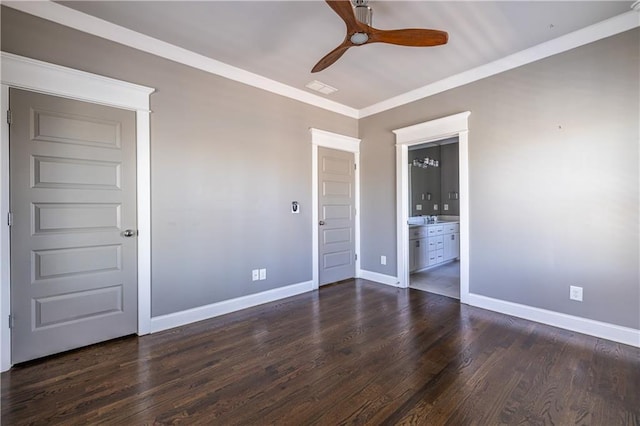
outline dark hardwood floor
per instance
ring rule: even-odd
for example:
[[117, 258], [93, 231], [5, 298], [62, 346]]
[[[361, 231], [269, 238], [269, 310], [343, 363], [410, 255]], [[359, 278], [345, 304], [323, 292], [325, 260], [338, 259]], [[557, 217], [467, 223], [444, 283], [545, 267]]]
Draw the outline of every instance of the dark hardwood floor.
[[123, 338], [16, 366], [1, 376], [2, 425], [39, 424], [198, 424], [299, 425], [320, 424], [517, 425], [640, 425], [640, 349], [462, 305], [452, 299], [415, 290], [401, 290], [361, 280], [351, 280], [309, 293], [149, 336]]

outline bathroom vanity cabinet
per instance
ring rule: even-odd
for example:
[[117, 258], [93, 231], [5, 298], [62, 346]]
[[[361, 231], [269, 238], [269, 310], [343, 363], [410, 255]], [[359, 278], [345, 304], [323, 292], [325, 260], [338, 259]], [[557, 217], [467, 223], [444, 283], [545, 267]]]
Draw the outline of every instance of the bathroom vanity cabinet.
[[411, 226], [409, 231], [409, 268], [411, 272], [432, 267], [452, 260], [458, 258], [460, 254], [459, 231], [459, 223], [455, 222], [449, 222], [445, 223], [441, 223], [418, 226]]

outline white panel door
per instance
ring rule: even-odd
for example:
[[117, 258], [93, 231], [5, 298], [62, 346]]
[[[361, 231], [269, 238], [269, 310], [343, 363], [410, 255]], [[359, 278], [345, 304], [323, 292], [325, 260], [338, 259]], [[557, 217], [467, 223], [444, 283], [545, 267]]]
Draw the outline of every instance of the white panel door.
[[319, 216], [319, 285], [331, 283], [356, 276], [355, 275], [355, 166], [353, 153], [331, 149], [319, 146], [318, 150]]
[[10, 129], [10, 208], [12, 212], [11, 243], [11, 262], [12, 362], [16, 363], [134, 333], [137, 329], [136, 200], [135, 112], [128, 111], [19, 90], [10, 89], [10, 104], [12, 122]]

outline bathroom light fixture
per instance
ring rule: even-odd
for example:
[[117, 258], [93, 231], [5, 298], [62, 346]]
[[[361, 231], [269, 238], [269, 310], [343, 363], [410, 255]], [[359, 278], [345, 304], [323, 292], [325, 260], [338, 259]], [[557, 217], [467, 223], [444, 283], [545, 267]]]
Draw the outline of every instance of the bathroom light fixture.
[[435, 167], [439, 167], [439, 161], [426, 157], [423, 159], [414, 159], [412, 164], [416, 167], [422, 168]]

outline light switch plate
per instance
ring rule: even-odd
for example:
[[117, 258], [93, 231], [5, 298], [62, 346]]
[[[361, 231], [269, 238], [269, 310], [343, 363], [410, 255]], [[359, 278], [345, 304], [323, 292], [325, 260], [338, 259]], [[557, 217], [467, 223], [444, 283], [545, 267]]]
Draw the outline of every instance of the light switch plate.
[[252, 269], [252, 281], [256, 281], [259, 280], [259, 271], [258, 269], [254, 269], [253, 271]]
[[259, 279], [261, 280], [265, 280], [266, 278], [266, 269], [264, 268], [259, 270]]

